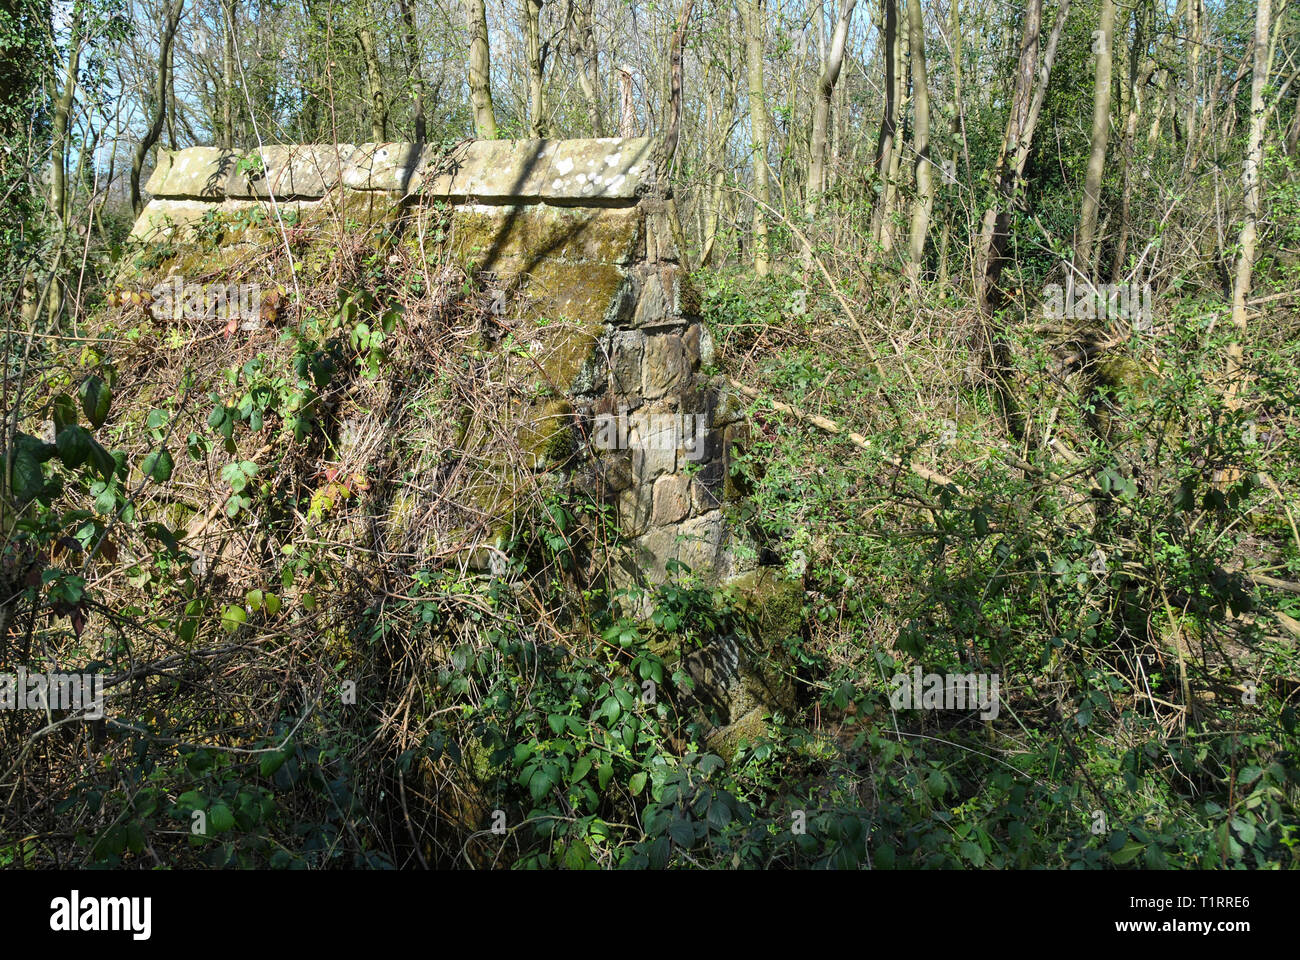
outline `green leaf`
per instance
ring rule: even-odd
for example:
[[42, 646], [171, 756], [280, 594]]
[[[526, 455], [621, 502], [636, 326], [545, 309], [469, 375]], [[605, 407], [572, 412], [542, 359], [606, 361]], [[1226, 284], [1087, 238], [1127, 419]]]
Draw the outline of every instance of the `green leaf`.
[[95, 375], [91, 375], [82, 384], [79, 392], [83, 411], [87, 419], [94, 428], [100, 427], [107, 420], [112, 398], [112, 391], [102, 379]]
[[695, 838], [694, 824], [690, 820], [676, 819], [669, 825], [669, 835], [678, 844], [685, 847], [691, 846]]
[[554, 782], [553, 778], [554, 774], [550, 768], [539, 768], [534, 774], [528, 784], [532, 798], [535, 803], [540, 803], [542, 799], [550, 789]]
[[53, 400], [51, 406], [51, 417], [54, 423], [56, 434], [60, 432], [66, 427], [77, 423], [78, 417], [76, 405], [72, 398], [65, 393], [60, 393]]
[[1244, 843], [1248, 845], [1253, 844], [1256, 838], [1256, 828], [1251, 822], [1242, 818], [1238, 817], [1232, 819], [1232, 827], [1238, 838]]
[[247, 614], [243, 606], [231, 605], [225, 608], [222, 617], [222, 627], [229, 633], [233, 633], [246, 623], [247, 618]]
[[44, 473], [41, 464], [57, 453], [57, 446], [50, 444], [45, 444], [35, 438], [19, 432], [15, 437], [11, 481], [13, 494], [21, 501], [27, 501], [35, 498], [41, 494], [46, 484]]
[[56, 446], [60, 460], [67, 469], [76, 469], [86, 462], [91, 452], [92, 439], [88, 431], [79, 426], [69, 425], [60, 430], [56, 437]]
[[645, 786], [647, 778], [646, 772], [638, 772], [632, 776], [629, 782], [629, 791], [635, 796], [640, 794]]
[[576, 783], [582, 780], [590, 771], [592, 767], [592, 762], [590, 758], [584, 755], [578, 760], [573, 769], [570, 779], [570, 783]]
[[152, 453], [145, 457], [142, 466], [143, 473], [157, 483], [164, 483], [171, 479], [174, 468], [173, 458], [167, 450], [163, 450]]
[[262, 755], [259, 765], [260, 772], [263, 777], [270, 777], [282, 766], [289, 756], [288, 750], [277, 750]]
[[208, 815], [208, 827], [214, 833], [222, 833], [234, 827], [235, 821], [232, 811], [223, 802], [213, 806]]
[[1117, 865], [1123, 865], [1129, 863], [1139, 855], [1144, 849], [1144, 845], [1136, 841], [1131, 840], [1126, 843], [1117, 851], [1110, 854], [1111, 860]]

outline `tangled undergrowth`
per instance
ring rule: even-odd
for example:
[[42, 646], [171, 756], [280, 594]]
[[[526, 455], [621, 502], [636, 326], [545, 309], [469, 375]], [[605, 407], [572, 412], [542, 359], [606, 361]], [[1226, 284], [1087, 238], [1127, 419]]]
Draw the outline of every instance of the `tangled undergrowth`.
[[[725, 760], [704, 748], [707, 728], [669, 646], [752, 630], [746, 611], [681, 568], [646, 601], [612, 591], [604, 574], [617, 533], [606, 507], [555, 482], [504, 413], [519, 398], [491, 360], [519, 352], [490, 277], [356, 234], [312, 262], [290, 232], [220, 272], [268, 290], [257, 324], [158, 319], [140, 294], [113, 295], [95, 308], [95, 336], [28, 344], [40, 386], [11, 455], [21, 514], [6, 517], [4, 669], [91, 671], [101, 675], [112, 707], [101, 722], [15, 710], [0, 715], [0, 865], [356, 867], [970, 866], [1295, 866], [1297, 835], [1296, 693], [1300, 606], [1298, 359], [1286, 335], [1256, 350], [1248, 394], [1231, 403], [1220, 388], [1215, 303], [1168, 296], [1154, 331], [1121, 339], [1072, 369], [1060, 363], [1071, 351], [1021, 318], [998, 330], [1012, 362], [994, 374], [978, 351], [980, 321], [953, 292], [936, 284], [904, 324], [891, 317], [896, 290], [704, 272], [705, 307], [725, 373], [784, 402], [753, 404], [754, 441], [740, 462], [755, 491], [734, 518], [809, 588], [801, 629], [785, 638], [801, 702]], [[918, 664], [926, 673], [993, 674], [1001, 682], [998, 712], [899, 709], [892, 694]], [[827, 435], [808, 416], [829, 417], [859, 439]]]

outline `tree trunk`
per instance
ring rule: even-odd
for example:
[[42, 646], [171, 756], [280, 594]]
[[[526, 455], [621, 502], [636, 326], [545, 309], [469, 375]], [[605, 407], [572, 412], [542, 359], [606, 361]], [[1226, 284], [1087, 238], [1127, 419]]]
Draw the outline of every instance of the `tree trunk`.
[[884, 58], [884, 91], [885, 100], [875, 159], [876, 191], [873, 201], [872, 238], [874, 242], [879, 242], [881, 235], [882, 213], [884, 205], [885, 185], [888, 175], [896, 135], [897, 57], [897, 13], [896, 0], [882, 0], [883, 28], [881, 47]]
[[542, 0], [520, 0], [520, 11], [525, 41], [525, 56], [528, 78], [527, 84], [529, 120], [529, 138], [541, 139], [546, 137], [546, 126], [543, 116], [543, 68], [540, 35], [540, 15]]
[[806, 216], [810, 221], [815, 217], [819, 198], [826, 188], [826, 172], [828, 129], [832, 98], [842, 65], [851, 19], [857, 0], [842, 0], [840, 15], [818, 79], [813, 110], [810, 146], [809, 170], [806, 191]]
[[149, 152], [157, 142], [162, 131], [169, 100], [169, 80], [171, 69], [172, 45], [182, 12], [184, 0], [174, 0], [166, 15], [161, 37], [158, 70], [154, 95], [153, 114], [148, 128], [133, 152], [130, 180], [131, 201], [133, 209], [138, 217], [142, 206], [140, 191], [140, 181], [143, 164]]
[[221, 0], [224, 24], [224, 46], [222, 70], [223, 100], [221, 107], [222, 113], [220, 145], [227, 150], [234, 149], [234, 113], [235, 59], [236, 51], [234, 27], [235, 22], [236, 0]]
[[370, 102], [371, 138], [375, 142], [385, 142], [387, 138], [387, 107], [383, 89], [374, 31], [368, 22], [359, 27], [358, 34], [366, 71], [368, 94]]
[[1042, 0], [1031, 0], [1027, 9], [1010, 115], [992, 178], [996, 186], [996, 201], [984, 212], [977, 249], [976, 272], [981, 310], [988, 317], [1003, 305], [999, 283], [1013, 206], [1030, 150], [1034, 131], [1046, 93], [1056, 49], [1070, 6], [1069, 0], [1061, 3], [1040, 71], [1039, 66], [1040, 37], [1042, 21]]
[[620, 89], [620, 103], [619, 136], [625, 138], [638, 136], [638, 127], [635, 108], [632, 69], [626, 64], [620, 63], [616, 68], [619, 77]]
[[[81, 6], [74, 4], [74, 18], [69, 29], [70, 45], [63, 87], [55, 99], [51, 135], [51, 169], [50, 212], [54, 220], [54, 231], [62, 243], [68, 231], [70, 210], [68, 198], [66, 164], [71, 114], [78, 80], [80, 58], [83, 48]], [[53, 322], [63, 310], [63, 285], [56, 271], [49, 288], [48, 315]]]
[[930, 118], [927, 69], [924, 46], [924, 25], [920, 0], [910, 0], [908, 14], [915, 103], [915, 127], [913, 135], [916, 164], [915, 172], [916, 190], [911, 218], [907, 272], [913, 280], [919, 277], [924, 258], [924, 254], [934, 196], [932, 169], [929, 146]]
[[1125, 266], [1129, 238], [1131, 234], [1131, 206], [1135, 142], [1147, 85], [1156, 68], [1154, 57], [1146, 56], [1142, 15], [1138, 10], [1135, 14], [1134, 39], [1130, 59], [1130, 79], [1127, 116], [1123, 133], [1121, 152], [1121, 186], [1120, 220], [1111, 272], [1111, 283], [1119, 283]]
[[600, 95], [598, 50], [594, 31], [593, 0], [579, 0], [577, 6], [575, 51], [579, 66], [577, 77], [590, 114], [592, 134], [595, 138], [604, 136], [602, 100]]
[[1233, 288], [1231, 318], [1235, 336], [1227, 350], [1228, 398], [1233, 407], [1239, 403], [1239, 395], [1244, 385], [1243, 342], [1247, 332], [1247, 303], [1251, 290], [1253, 263], [1256, 253], [1257, 225], [1260, 209], [1260, 172], [1265, 121], [1264, 93], [1270, 69], [1269, 24], [1272, 0], [1257, 0], [1251, 94], [1251, 115], [1242, 176], [1245, 212], [1239, 239], [1239, 251]]
[[1088, 274], [1091, 265], [1095, 231], [1100, 203], [1100, 192], [1108, 139], [1111, 90], [1112, 50], [1115, 14], [1115, 0], [1101, 0], [1099, 29], [1094, 35], [1094, 50], [1097, 56], [1094, 92], [1094, 104], [1091, 133], [1091, 147], [1085, 178], [1078, 235], [1074, 255], [1075, 270]]
[[416, 143], [422, 143], [426, 140], [425, 89], [422, 66], [421, 48], [412, 10], [410, 0], [398, 0], [404, 31], [408, 57], [408, 62], [413, 95], [412, 117]]
[[[895, 219], [897, 200], [901, 184], [902, 157], [905, 149], [904, 130], [896, 130], [884, 187], [883, 203], [880, 209], [880, 243], [882, 251], [887, 254], [892, 253], [896, 244], [897, 225]], [[905, 22], [896, 37], [896, 89], [895, 93], [896, 113], [901, 122], [906, 117], [910, 99], [911, 73], [910, 40]], [[906, 6], [903, 7], [903, 18], [907, 16]], [[899, 0], [906, 5], [908, 0]]]
[[498, 135], [490, 84], [491, 68], [490, 48], [484, 0], [465, 0], [465, 8], [470, 36], [468, 76], [476, 137], [483, 139], [496, 139]]
[[767, 157], [769, 130], [764, 88], [764, 25], [758, 0], [738, 0], [744, 21], [746, 40], [748, 92], [751, 121], [751, 144], [755, 199], [753, 227], [755, 272], [760, 276], [766, 276], [770, 270], [770, 250], [766, 207], [770, 206], [769, 171]]

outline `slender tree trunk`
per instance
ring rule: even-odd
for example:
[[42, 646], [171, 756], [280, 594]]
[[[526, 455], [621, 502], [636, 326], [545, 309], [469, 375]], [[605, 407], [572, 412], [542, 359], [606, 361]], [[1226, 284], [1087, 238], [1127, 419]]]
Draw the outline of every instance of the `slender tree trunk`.
[[992, 178], [996, 186], [996, 201], [984, 212], [977, 249], [976, 272], [981, 310], [989, 317], [1002, 305], [999, 281], [1003, 267], [1011, 215], [1032, 143], [1033, 134], [1046, 94], [1055, 53], [1070, 6], [1069, 0], [1061, 3], [1040, 71], [1039, 62], [1042, 15], [1042, 0], [1030, 0], [1026, 15], [1010, 115]]
[[224, 46], [222, 70], [223, 100], [221, 105], [222, 115], [221, 146], [227, 150], [233, 149], [235, 144], [234, 129], [235, 65], [236, 48], [235, 39], [235, 28], [236, 0], [222, 0], [224, 36]]
[[1205, 15], [1204, 0], [1190, 0], [1188, 7], [1189, 23], [1187, 43], [1188, 93], [1188, 101], [1185, 125], [1188, 141], [1188, 156], [1192, 155], [1196, 147], [1198, 130], [1197, 114], [1198, 110], [1199, 62], [1204, 42], [1204, 19]]
[[422, 65], [421, 46], [415, 22], [410, 0], [398, 0], [407, 49], [409, 73], [413, 96], [412, 119], [416, 143], [422, 143], [426, 140], [425, 89]]
[[130, 179], [131, 203], [137, 216], [141, 209], [140, 181], [143, 164], [149, 152], [157, 142], [161, 134], [168, 105], [173, 40], [181, 17], [184, 0], [174, 0], [168, 10], [161, 35], [159, 61], [153, 103], [153, 114], [148, 128], [133, 152]]
[[599, 59], [594, 27], [594, 0], [580, 0], [576, 5], [575, 27], [577, 34], [575, 51], [579, 66], [578, 80], [590, 114], [592, 136], [604, 137], [603, 111], [599, 80]]
[[885, 101], [875, 158], [876, 190], [873, 200], [872, 233], [873, 242], [880, 242], [885, 195], [885, 187], [893, 154], [896, 135], [897, 81], [897, 0], [882, 0], [883, 26], [881, 48], [884, 59], [884, 89]]
[[636, 115], [633, 86], [633, 75], [630, 66], [621, 62], [616, 68], [619, 77], [620, 89], [620, 103], [619, 136], [625, 138], [637, 137], [639, 128]]
[[811, 221], [816, 215], [819, 197], [826, 189], [826, 171], [828, 130], [832, 99], [842, 65], [851, 19], [857, 0], [842, 0], [840, 15], [818, 79], [813, 109], [808, 180], [806, 190], [806, 216]]
[[387, 140], [387, 110], [386, 99], [384, 94], [374, 31], [369, 22], [360, 26], [358, 33], [366, 71], [368, 92], [370, 103], [371, 139], [376, 142], [383, 142]]
[[1233, 288], [1231, 318], [1235, 336], [1227, 350], [1228, 397], [1234, 407], [1238, 402], [1245, 378], [1243, 363], [1243, 342], [1247, 333], [1247, 302], [1251, 291], [1253, 263], [1256, 254], [1257, 224], [1260, 211], [1260, 174], [1265, 117], [1264, 94], [1270, 69], [1269, 25], [1272, 0], [1257, 0], [1248, 141], [1242, 174], [1245, 212], [1239, 239], [1239, 251]]
[[1111, 273], [1111, 283], [1119, 283], [1126, 264], [1128, 243], [1131, 233], [1131, 206], [1135, 142], [1147, 85], [1156, 67], [1155, 59], [1145, 54], [1144, 22], [1140, 11], [1135, 11], [1134, 38], [1130, 59], [1128, 106], [1121, 150], [1121, 192], [1120, 219]]
[[[902, 158], [905, 150], [905, 127], [896, 131], [885, 183], [884, 202], [881, 208], [880, 246], [885, 254], [892, 253], [896, 245], [897, 224], [895, 219], [897, 200], [901, 185]], [[908, 0], [898, 0], [903, 6], [902, 14], [904, 21], [896, 36], [896, 88], [895, 99], [897, 116], [901, 128], [906, 117], [910, 100], [911, 72], [910, 42], [906, 21]]]
[[529, 138], [540, 139], [546, 137], [546, 126], [543, 115], [544, 110], [543, 95], [543, 69], [540, 34], [540, 14], [543, 0], [520, 0], [520, 11], [525, 41], [525, 57], [528, 81]]
[[1074, 255], [1074, 264], [1077, 271], [1088, 273], [1092, 261], [1093, 245], [1100, 201], [1100, 193], [1108, 139], [1111, 89], [1112, 53], [1115, 13], [1115, 0], [1101, 0], [1099, 29], [1094, 35], [1094, 49], [1097, 57], [1094, 91], [1094, 104], [1091, 133], [1091, 147], [1085, 178], [1078, 234]]
[[770, 249], [766, 206], [770, 206], [769, 168], [767, 158], [769, 131], [764, 84], [764, 23], [758, 0], [738, 0], [742, 12], [746, 39], [748, 91], [751, 127], [754, 190], [756, 199], [753, 222], [755, 271], [761, 277], [770, 272]]
[[907, 272], [914, 280], [920, 275], [934, 198], [934, 189], [929, 145], [930, 119], [927, 66], [925, 57], [923, 12], [919, 0], [910, 0], [908, 12], [911, 41], [911, 57], [915, 103], [913, 140], [916, 157], [915, 179], [916, 189], [911, 218]]
[[[69, 227], [70, 206], [68, 197], [66, 164], [72, 108], [74, 103], [84, 39], [82, 33], [82, 10], [78, 3], [73, 9], [73, 20], [69, 29], [70, 45], [63, 86], [55, 101], [52, 121], [50, 211], [53, 217], [55, 234], [61, 239], [66, 238]], [[57, 271], [50, 284], [48, 303], [48, 315], [52, 322], [61, 314], [63, 306], [63, 283]]]
[[476, 137], [483, 139], [496, 139], [498, 135], [491, 91], [491, 57], [484, 0], [464, 0], [470, 38], [468, 76]]
[[1147, 134], [1147, 144], [1148, 152], [1153, 152], [1158, 139], [1165, 109], [1172, 99], [1175, 30], [1172, 25], [1182, 21], [1185, 15], [1186, 0], [1178, 0], [1171, 26], [1161, 34], [1157, 47], [1157, 72], [1152, 76], [1156, 87], [1153, 118]]

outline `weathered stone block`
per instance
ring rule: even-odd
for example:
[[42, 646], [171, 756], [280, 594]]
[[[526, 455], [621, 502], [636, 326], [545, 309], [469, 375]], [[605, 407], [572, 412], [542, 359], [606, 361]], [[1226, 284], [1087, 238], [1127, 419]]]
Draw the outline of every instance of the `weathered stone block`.
[[157, 164], [144, 189], [156, 197], [183, 199], [222, 199], [226, 194], [226, 185], [242, 154], [213, 147], [192, 147], [177, 151], [159, 150]]
[[352, 153], [342, 169], [342, 181], [345, 186], [355, 190], [382, 191], [403, 195], [413, 191], [415, 174], [420, 162], [420, 151], [417, 144], [402, 142], [360, 144]]
[[712, 486], [702, 480], [699, 474], [692, 478], [690, 486], [691, 512], [694, 516], [721, 508], [722, 500], [717, 491], [721, 490], [720, 469], [718, 469], [719, 479]]
[[264, 198], [273, 195], [279, 198], [299, 198], [314, 199], [322, 197], [340, 182], [342, 170], [356, 148], [350, 144], [340, 145], [269, 145], [251, 153], [262, 158], [262, 172], [255, 177], [238, 170], [238, 163], [227, 180], [226, 191], [228, 196], [236, 198]]
[[651, 523], [656, 527], [679, 522], [687, 517], [691, 507], [690, 486], [690, 478], [683, 473], [662, 476], [655, 481], [653, 493], [653, 507]]
[[183, 240], [192, 233], [192, 228], [201, 221], [207, 213], [215, 208], [214, 204], [196, 200], [154, 199], [148, 203], [135, 223], [129, 235], [130, 240], [148, 243], [162, 243], [175, 240]]
[[575, 139], [559, 141], [551, 161], [551, 177], [543, 194], [546, 198], [581, 200], [592, 202], [606, 200], [629, 200], [637, 197], [653, 175], [652, 166], [653, 139], [648, 137], [629, 139], [610, 138], [594, 139]]
[[685, 348], [681, 337], [674, 334], [663, 334], [646, 337], [644, 355], [642, 365], [642, 392], [647, 399], [657, 398], [680, 388], [689, 374], [690, 368], [686, 358]]
[[642, 368], [645, 345], [645, 336], [637, 331], [619, 331], [612, 335], [610, 345], [610, 387], [615, 394], [630, 400], [629, 407], [639, 404], [642, 386]]
[[629, 263], [634, 253], [639, 222], [635, 209], [562, 207], [536, 204], [503, 206], [478, 203], [458, 205], [452, 212], [449, 236], [450, 248], [463, 259], [471, 260], [490, 270], [499, 259], [512, 259], [526, 263], [543, 259], [620, 265]]
[[474, 200], [487, 203], [530, 202], [540, 199], [550, 171], [550, 161], [557, 148], [558, 140], [476, 140], [457, 145], [444, 155], [439, 147], [427, 147], [423, 160], [419, 188], [422, 196]]
[[677, 463], [678, 433], [675, 413], [665, 404], [661, 404], [629, 414], [628, 443], [633, 452], [634, 475], [639, 482], [647, 483], [664, 474], [675, 472]]
[[637, 537], [646, 531], [649, 525], [653, 506], [652, 488], [645, 484], [637, 484], [620, 493], [617, 499], [617, 506], [619, 527], [624, 536]]
[[718, 573], [723, 543], [723, 520], [720, 512], [715, 511], [674, 525], [652, 528], [636, 541], [635, 563], [648, 582], [663, 582], [667, 577], [665, 564], [670, 559], [675, 559], [708, 581]]
[[653, 146], [650, 138], [626, 139], [548, 140], [505, 140], [464, 142], [445, 154], [437, 147], [426, 150], [421, 178], [421, 193], [427, 197], [469, 198], [488, 203], [546, 201], [596, 204], [631, 201], [640, 195], [651, 174], [650, 159]]

